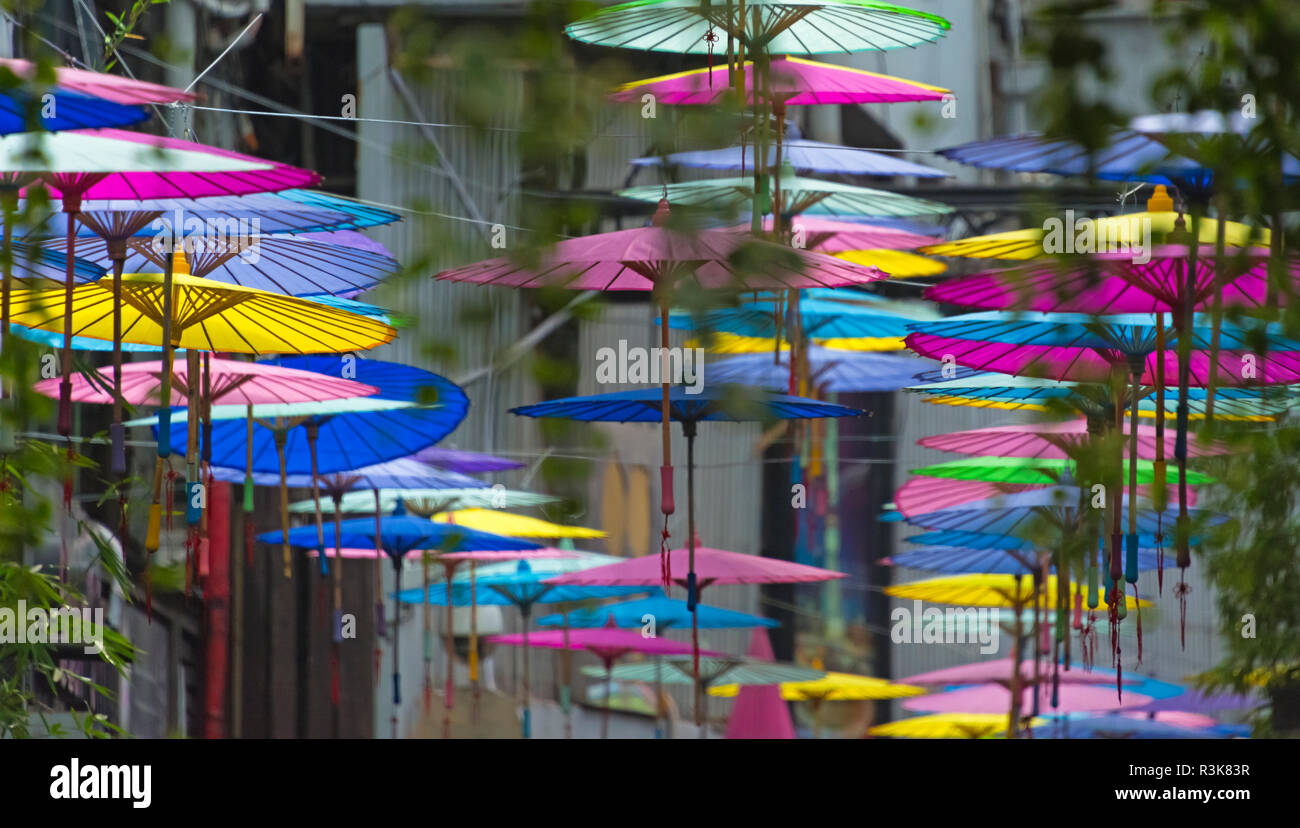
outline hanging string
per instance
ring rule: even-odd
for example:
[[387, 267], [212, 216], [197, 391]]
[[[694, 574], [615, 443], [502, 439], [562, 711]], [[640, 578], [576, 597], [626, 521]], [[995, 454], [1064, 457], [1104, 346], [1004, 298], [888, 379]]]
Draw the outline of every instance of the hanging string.
[[1136, 609], [1137, 614], [1136, 618], [1137, 628], [1137, 647], [1138, 645], [1137, 659], [1138, 663], [1142, 665], [1143, 659], [1143, 646], [1142, 631], [1141, 608], [1141, 601], [1136, 584], [1134, 584]]
[[1158, 594], [1163, 595], [1163, 576], [1164, 554], [1163, 511], [1157, 512], [1157, 530], [1155, 536], [1157, 559], [1157, 568]]
[[671, 557], [669, 553], [668, 544], [670, 536], [668, 528], [668, 515], [665, 514], [663, 527], [661, 531], [661, 546], [660, 551], [661, 573], [664, 591], [666, 595], [670, 595], [671, 583]]
[[1180, 569], [1181, 577], [1180, 582], [1175, 589], [1175, 593], [1179, 599], [1180, 611], [1180, 640], [1181, 646], [1185, 651], [1185, 638], [1187, 603], [1187, 596], [1191, 591], [1191, 587], [1186, 583], [1185, 578], [1186, 567]]
[[709, 87], [711, 91], [713, 88], [713, 58], [715, 45], [719, 39], [711, 23], [708, 30], [704, 35], [704, 39], [707, 45]]

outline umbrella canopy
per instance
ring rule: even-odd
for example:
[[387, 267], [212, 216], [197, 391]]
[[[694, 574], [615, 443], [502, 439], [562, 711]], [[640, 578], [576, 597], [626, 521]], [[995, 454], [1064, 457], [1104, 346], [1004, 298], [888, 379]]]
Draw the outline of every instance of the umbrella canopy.
[[[656, 594], [646, 598], [624, 601], [589, 609], [579, 609], [568, 613], [544, 616], [538, 619], [539, 626], [560, 626], [566, 624], [571, 627], [582, 628], [600, 627], [609, 624], [622, 628], [640, 628], [646, 626], [646, 616], [651, 616], [655, 629], [691, 627], [691, 613], [685, 601], [671, 599], [656, 590]], [[699, 628], [708, 629], [735, 629], [779, 626], [777, 621], [735, 611], [701, 604], [696, 607]]]
[[[882, 278], [885, 274], [820, 254], [799, 250], [724, 230], [679, 231], [662, 225], [667, 221], [667, 202], [662, 203], [652, 226], [563, 240], [552, 246], [536, 267], [523, 266], [511, 258], [494, 259], [438, 273], [436, 279], [518, 287], [564, 287], [572, 289], [611, 291], [663, 291], [687, 282], [703, 288], [766, 289], [791, 289], [862, 284]], [[654, 202], [661, 199], [661, 189], [655, 188]], [[743, 259], [743, 266], [734, 263], [737, 258]]]
[[[795, 733], [789, 705], [782, 699], [779, 688], [770, 686], [748, 686], [741, 689], [732, 705], [724, 738], [735, 739], [795, 739]], [[775, 660], [769, 636], [764, 628], [755, 628], [751, 634], [750, 645], [745, 654], [755, 661], [770, 662]]]
[[[22, 285], [23, 282], [61, 281], [65, 278], [67, 266], [65, 257], [43, 249], [39, 246], [18, 242], [10, 242], [12, 261], [10, 267], [10, 278], [19, 282], [21, 286], [34, 287], [30, 284]], [[103, 277], [107, 272], [105, 268], [93, 262], [78, 258], [73, 261], [73, 277], [75, 282], [93, 282]]]
[[[907, 176], [928, 179], [944, 178], [950, 176], [946, 172], [894, 156], [857, 148], [799, 138], [789, 138], [781, 142], [781, 156], [779, 160], [775, 143], [768, 146], [765, 167], [772, 168], [784, 159], [797, 171], [830, 174], [882, 177]], [[695, 150], [633, 159], [630, 163], [638, 167], [679, 167], [718, 170], [754, 170], [755, 152], [752, 146], [732, 146], [713, 150]]]
[[[871, 736], [889, 738], [944, 739], [967, 738], [986, 738], [1005, 734], [1010, 728], [1008, 715], [1004, 713], [937, 713], [908, 718], [871, 727], [868, 732]], [[1045, 724], [1049, 721], [1044, 718], [1036, 718], [1031, 721], [1031, 727]]]
[[[257, 353], [331, 353], [367, 350], [394, 339], [395, 329], [375, 320], [309, 301], [182, 274], [172, 276], [174, 296], [171, 329], [173, 347], [218, 352]], [[11, 292], [11, 321], [27, 327], [113, 341], [114, 284], [110, 276], [73, 289], [71, 316], [64, 315], [64, 288], [23, 287]], [[124, 306], [121, 310], [122, 341], [151, 345], [162, 345], [164, 326], [164, 275], [160, 273], [130, 273], [121, 279]]]
[[[1077, 455], [1092, 438], [1087, 420], [1080, 418], [1063, 422], [1018, 424], [953, 432], [922, 438], [917, 444], [928, 448], [970, 455], [980, 455], [1009, 458], [1039, 458], [1066, 459]], [[1138, 457], [1153, 460], [1156, 456], [1156, 429], [1148, 426], [1138, 426]], [[1226, 445], [1189, 443], [1189, 456], [1200, 457], [1226, 453], [1229, 449]], [[1166, 454], [1172, 456], [1174, 443], [1172, 434], [1165, 434]], [[1123, 434], [1131, 434], [1127, 420], [1123, 426]]]
[[[941, 87], [846, 66], [825, 63], [786, 55], [769, 59], [762, 97], [787, 106], [808, 105], [881, 103], [941, 100], [952, 91]], [[658, 103], [672, 105], [705, 105], [716, 104], [732, 93], [728, 67], [724, 65], [705, 69], [691, 70], [622, 84], [610, 97], [613, 101], [640, 102], [644, 94], [653, 94]], [[754, 103], [757, 90], [753, 61], [745, 61], [741, 68], [747, 104]]]
[[[437, 374], [397, 363], [337, 355], [317, 355], [271, 359], [268, 364], [335, 377], [347, 377], [379, 389], [373, 397], [344, 399], [332, 402], [253, 406], [252, 465], [248, 465], [249, 431], [246, 406], [214, 407], [212, 414], [212, 464], [274, 474], [282, 472], [276, 449], [276, 433], [284, 431], [285, 474], [309, 475], [352, 471], [386, 461], [404, 458], [450, 434], [468, 414], [469, 400], [458, 386]], [[292, 427], [299, 424], [316, 426], [317, 468], [312, 468], [308, 429]], [[413, 465], [406, 467], [406, 473], [423, 475], [429, 481], [434, 470]], [[473, 486], [462, 479], [456, 485], [463, 488]], [[387, 482], [377, 477], [369, 482]]]
[[[188, 240], [198, 240], [214, 245], [223, 237], [248, 237], [271, 233], [299, 233], [347, 227], [356, 222], [346, 199], [332, 207], [333, 202], [301, 203], [274, 193], [207, 198], [113, 199], [81, 200], [79, 210], [65, 210], [61, 200], [53, 199], [49, 204], [50, 214], [37, 220], [14, 224], [13, 231], [17, 237], [45, 239], [48, 246], [65, 251], [68, 225], [73, 222], [75, 235], [81, 239], [133, 239], [145, 244], [169, 225]], [[78, 213], [76, 222], [70, 219], [69, 212]], [[27, 206], [20, 201], [19, 210]]]
[[677, 655], [691, 653], [691, 645], [656, 637], [645, 637], [640, 633], [615, 628], [599, 627], [558, 631], [546, 631], [530, 633], [526, 638], [519, 634], [495, 635], [486, 637], [486, 641], [511, 646], [525, 646], [551, 649], [588, 650], [605, 661], [610, 662], [630, 653], [640, 653], [650, 655]]
[[1124, 714], [1111, 713], [1102, 715], [1050, 720], [1034, 727], [1033, 738], [1106, 739], [1204, 739], [1231, 738], [1227, 735], [1201, 727], [1194, 727]]
[[129, 126], [149, 119], [148, 111], [138, 106], [118, 103], [57, 86], [52, 88], [30, 83], [0, 91], [0, 135], [27, 134], [35, 127], [50, 132], [91, 128]]
[[[967, 503], [958, 507], [919, 514], [907, 517], [907, 523], [929, 529], [942, 530], [950, 529], [997, 534], [1015, 534], [1027, 532], [1046, 523], [1063, 528], [1074, 526], [1078, 520], [1080, 493], [1076, 487], [1055, 486], [1000, 496], [992, 499]], [[1135, 532], [1152, 535], [1163, 532], [1165, 524], [1174, 525], [1179, 509], [1170, 508], [1162, 512], [1154, 509], [1149, 501], [1139, 499]], [[1222, 523], [1227, 517], [1197, 510], [1191, 514], [1213, 524]], [[1127, 520], [1129, 513], [1128, 496], [1124, 493], [1123, 519]], [[1094, 511], [1085, 503], [1085, 516]]]
[[[1013, 681], [1014, 663], [1010, 657], [977, 662], [915, 674], [898, 680], [903, 683], [917, 685], [937, 685], [942, 686], [992, 683], [1004, 684]], [[1110, 685], [1116, 681], [1114, 671], [1093, 671], [1079, 668], [1059, 670], [1059, 683], [1066, 684], [1083, 684]], [[1021, 681], [1033, 681], [1034, 661], [1025, 659], [1020, 666]], [[1127, 675], [1123, 681], [1128, 684], [1135, 684], [1138, 679]], [[1042, 681], [1051, 681], [1052, 677], [1044, 673]]]
[[[932, 243], [919, 249], [929, 255], [981, 259], [1028, 260], [1049, 256], [1043, 240], [1047, 232], [1041, 226], [1017, 230], [969, 237], [958, 240]], [[1168, 210], [1150, 210], [1092, 219], [1091, 225], [1096, 238], [1113, 239], [1117, 245], [1130, 249], [1145, 242], [1144, 234], [1149, 227], [1152, 242], [1162, 246], [1175, 231], [1181, 214]], [[1252, 245], [1268, 247], [1270, 236], [1268, 228], [1256, 228], [1228, 220], [1225, 224], [1225, 242], [1228, 247], [1240, 248]], [[1201, 222], [1198, 232], [1200, 245], [1214, 244], [1218, 235], [1215, 222]]]
[[[699, 546], [695, 548], [695, 571], [700, 586], [723, 584], [795, 583], [807, 583], [843, 578], [846, 574], [783, 560]], [[657, 586], [663, 583], [663, 574], [658, 554], [621, 560], [607, 565], [573, 572], [548, 579], [547, 583], [569, 585], [632, 585]], [[686, 572], [688, 549], [678, 549], [668, 552], [669, 572], [678, 572], [677, 581], [684, 585], [682, 574]]]
[[[919, 549], [911, 550], [883, 559], [881, 563], [902, 567], [952, 574], [973, 573], [1028, 575], [1041, 571], [1032, 546], [1022, 551], [1009, 549], [951, 546], [927, 545]], [[1148, 537], [1138, 551], [1137, 571], [1154, 571], [1160, 568], [1159, 551], [1153, 548], [1154, 542]]]
[[[379, 512], [391, 511], [399, 501], [405, 502], [413, 510], [424, 514], [447, 504], [468, 507], [516, 508], [535, 506], [558, 501], [558, 497], [530, 492], [499, 488], [471, 478], [471, 483], [462, 487], [405, 488], [378, 488]], [[374, 513], [376, 509], [374, 491], [353, 491], [344, 494], [337, 509], [343, 513]], [[404, 459], [338, 475], [344, 480], [362, 474], [362, 480], [357, 487], [362, 488], [364, 483], [382, 479], [382, 471], [376, 476], [367, 475], [367, 470], [377, 470], [394, 463], [406, 465], [411, 460]], [[290, 512], [306, 512], [315, 509], [312, 500], [290, 505]], [[334, 503], [321, 503], [323, 511], [330, 513], [335, 511]]]
[[27, 172], [41, 175], [42, 185], [64, 200], [65, 209], [77, 198], [110, 199], [194, 198], [271, 192], [314, 185], [321, 179], [314, 172], [188, 141], [111, 129], [65, 132], [41, 137], [40, 154], [31, 154], [31, 139], [22, 134], [0, 137], [0, 167], [10, 172]]
[[[813, 289], [801, 293], [797, 307], [803, 334], [813, 338], [903, 337], [908, 333], [907, 325], [914, 322], [938, 320], [939, 315], [926, 306], [899, 302], [875, 301], [867, 294]], [[751, 337], [774, 337], [780, 331], [777, 297], [765, 293], [758, 300], [742, 303], [739, 307], [705, 311], [699, 314], [676, 312], [670, 316], [670, 328], [721, 331]]]
[[[909, 356], [869, 352], [840, 351], [814, 345], [807, 349], [811, 386], [829, 392], [870, 392], [895, 391], [914, 383], [917, 373], [933, 365]], [[781, 354], [778, 361], [773, 360], [771, 353], [742, 354], [707, 364], [709, 382], [733, 383], [773, 389], [785, 388], [788, 384], [790, 372], [788, 351]]]
[[[1052, 485], [1076, 479], [1076, 464], [1069, 459], [1007, 457], [973, 457], [912, 469], [909, 473], [937, 478], [961, 480], [976, 480], [993, 483], [1040, 485]], [[1154, 463], [1139, 459], [1135, 472], [1138, 483], [1149, 484], [1155, 480]], [[1188, 485], [1201, 485], [1215, 481], [1213, 477], [1197, 472], [1187, 472]], [[1167, 469], [1165, 473], [1167, 482], [1177, 482], [1177, 469]], [[1120, 467], [1125, 480], [1129, 475], [1129, 460], [1123, 459]]]
[[1030, 484], [1006, 484], [992, 483], [976, 480], [952, 480], [924, 477], [911, 477], [894, 494], [893, 508], [903, 517], [954, 507], [967, 503], [995, 498], [1004, 494], [1029, 490], [1038, 487]]
[[[201, 392], [208, 402], [230, 404], [289, 403], [370, 395], [378, 392], [377, 388], [350, 380], [264, 364], [214, 358], [205, 369], [206, 381]], [[121, 392], [125, 401], [133, 405], [158, 405], [160, 398], [162, 362], [148, 362], [123, 365]], [[94, 372], [97, 379], [93, 382], [81, 374], [73, 378], [73, 402], [109, 404], [113, 402], [111, 367], [104, 367]], [[190, 378], [184, 361], [176, 361], [173, 366], [171, 405], [184, 405], [188, 398]], [[42, 380], [34, 386], [37, 392], [53, 398], [58, 398], [60, 379]]]
[[[435, 523], [427, 518], [407, 514], [399, 508], [389, 515], [381, 516], [378, 521], [367, 517], [340, 521], [338, 537], [327, 537], [325, 548], [356, 548], [373, 547], [378, 537], [384, 552], [396, 563], [412, 551], [527, 550], [541, 548], [539, 544], [524, 540], [508, 538], [461, 527]], [[314, 549], [322, 548], [314, 526], [299, 526], [286, 533], [278, 531], [257, 535], [258, 542], [279, 545], [286, 540], [290, 546]]]
[[[780, 172], [779, 190], [783, 199], [782, 212], [824, 216], [865, 216], [878, 217], [935, 216], [950, 213], [953, 209], [947, 205], [881, 190], [798, 176], [792, 167], [785, 165]], [[698, 180], [628, 188], [617, 193], [622, 197], [653, 202], [666, 197], [671, 204], [703, 208], [750, 211], [755, 193], [753, 176], [744, 177]]]
[[896, 250], [861, 249], [847, 251], [836, 254], [838, 258], [858, 264], [878, 267], [891, 275], [895, 279], [915, 278], [939, 275], [947, 271], [947, 266], [941, 262], [908, 252]]
[[[807, 249], [825, 253], [835, 253], [852, 250], [908, 250], [940, 242], [940, 238], [910, 232], [885, 226], [832, 220], [816, 216], [795, 215], [783, 222], [793, 234], [801, 234]], [[762, 230], [767, 233], [773, 232], [774, 220], [772, 216], [765, 216]], [[751, 233], [751, 225], [747, 223], [728, 228], [734, 232]]]
[[[710, 421], [766, 421], [797, 418], [859, 416], [861, 411], [811, 399], [764, 392], [755, 393], [738, 386], [726, 386], [711, 383], [696, 394], [689, 393], [692, 389], [673, 385], [670, 396], [671, 420], [687, 423]], [[564, 398], [511, 409], [513, 414], [541, 418], [559, 418], [590, 422], [661, 422], [659, 388], [647, 388], [582, 397]]]
[[536, 604], [586, 600], [592, 598], [614, 597], [644, 592], [645, 588], [621, 585], [617, 586], [553, 585], [546, 581], [557, 574], [599, 566], [610, 560], [610, 556], [570, 550], [574, 554], [562, 559], [522, 560], [515, 564], [491, 564], [478, 568], [472, 588], [466, 574], [457, 575], [451, 582], [432, 583], [426, 592], [423, 588], [405, 590], [398, 596], [403, 603], [427, 603], [442, 606], [467, 606], [471, 604], [496, 605], [515, 605], [530, 614]]
[[604, 531], [577, 526], [562, 525], [529, 516], [478, 508], [463, 508], [455, 511], [439, 513], [432, 518], [435, 522], [461, 525], [487, 532], [515, 537], [558, 539], [562, 538], [581, 539], [602, 538], [608, 536]]
[[[921, 355], [979, 369], [1076, 381], [1104, 381], [1117, 371], [1127, 374], [1133, 365], [1141, 368], [1139, 383], [1154, 386], [1161, 361], [1165, 376], [1178, 377], [1176, 340], [1181, 334], [1171, 327], [1165, 329], [1168, 346], [1163, 352], [1157, 349], [1157, 321], [1153, 315], [1135, 314], [1095, 317], [1079, 314], [1015, 314], [984, 312], [951, 317], [937, 322], [915, 323], [906, 341], [908, 347]], [[1300, 343], [1284, 338], [1277, 324], [1255, 326], [1267, 336], [1269, 348], [1268, 358], [1255, 359], [1255, 331], [1224, 324], [1219, 337], [1220, 349], [1214, 362], [1220, 382], [1231, 385], [1274, 384], [1300, 382]], [[1213, 333], [1208, 320], [1198, 316], [1191, 331], [1191, 385], [1205, 386], [1211, 371], [1210, 351]]]
[[[1269, 293], [1268, 250], [1227, 252], [1227, 272], [1219, 272], [1213, 246], [1202, 246], [1197, 255], [1194, 277], [1187, 279], [1188, 251], [1186, 245], [1163, 245], [1152, 250], [1149, 261], [1137, 263], [1131, 253], [1105, 253], [1089, 257], [1085, 262], [1053, 262], [953, 279], [927, 289], [925, 294], [931, 301], [994, 310], [1021, 309], [1045, 312], [1118, 313], [1183, 313], [1189, 298], [1197, 310], [1208, 310], [1217, 295], [1224, 306], [1257, 309], [1265, 306]], [[1294, 284], [1300, 280], [1300, 264], [1288, 263], [1286, 279]]]
[[951, 24], [935, 15], [878, 2], [855, 0], [748, 0], [743, 21], [723, 7], [693, 0], [635, 0], [606, 8], [567, 26], [566, 33], [575, 40], [603, 46], [684, 54], [711, 54], [720, 35], [731, 35], [754, 49], [763, 49], [772, 54], [810, 54], [890, 49], [917, 45], [943, 37]]
[[[368, 490], [409, 483], [436, 486], [436, 491], [454, 493], [477, 492], [484, 490], [489, 497], [493, 491], [483, 481], [455, 473], [431, 469], [408, 458], [399, 459], [332, 473], [322, 473], [316, 477], [322, 487], [333, 492], [346, 492], [344, 499], [355, 493], [357, 499], [353, 503], [358, 506], [368, 505], [368, 508], [350, 509], [345, 505], [342, 511], [375, 512], [374, 494]], [[246, 472], [244, 468], [213, 466], [213, 474], [218, 481], [239, 482], [244, 481]], [[313, 477], [310, 473], [293, 473], [286, 476], [286, 485], [291, 488], [308, 488], [312, 487]], [[253, 476], [255, 485], [279, 485], [279, 474], [254, 471]], [[397, 505], [395, 500], [383, 506], [380, 511], [388, 513]], [[310, 511], [312, 507], [309, 501], [307, 509], [291, 507], [290, 511]], [[332, 505], [321, 504], [324, 510], [333, 511]]]
[[[522, 560], [534, 560], [571, 557], [571, 552], [567, 550], [551, 548], [524, 550], [478, 550], [461, 552], [441, 553], [436, 556], [436, 562], [496, 562]], [[373, 548], [346, 548], [339, 551], [331, 547], [324, 550], [327, 557], [341, 557], [345, 559], [373, 560], [384, 554]], [[410, 550], [405, 555], [406, 560], [417, 560], [422, 558], [428, 553], [424, 550]], [[319, 550], [310, 550], [313, 556], [319, 555]]]
[[[1043, 684], [1022, 688], [1020, 709], [1062, 712], [1088, 712], [1130, 709], [1149, 703], [1152, 698], [1138, 693], [1124, 693], [1122, 699], [1111, 689], [1079, 684], [1063, 684], [1056, 688]], [[996, 713], [1010, 709], [1012, 693], [1003, 685], [994, 683], [978, 685], [901, 701], [903, 709], [916, 712], [983, 713]]]
[[1264, 705], [1264, 701], [1248, 694], [1232, 693], [1209, 693], [1197, 690], [1189, 690], [1180, 694], [1158, 698], [1134, 712], [1155, 713], [1171, 711], [1195, 713], [1201, 714], [1231, 710], [1248, 710]]
[[[822, 678], [827, 674], [823, 671], [792, 665], [766, 662], [736, 656], [708, 657], [699, 659], [700, 676], [699, 681], [707, 687], [723, 680], [733, 685], [771, 685], [785, 682], [810, 681]], [[672, 684], [693, 684], [691, 656], [681, 657], [667, 657], [662, 660], [663, 666], [673, 668], [662, 670], [662, 682]], [[615, 681], [656, 681], [656, 665], [647, 663], [618, 665], [612, 669], [611, 676]], [[605, 675], [592, 668], [584, 668], [583, 673], [590, 675]]]
[[[779, 685], [782, 698], [788, 701], [843, 701], [895, 699], [921, 695], [926, 692], [924, 688], [861, 675], [835, 672], [828, 672], [822, 678], [804, 681], [783, 682]], [[710, 686], [709, 694], [718, 697], [735, 698], [742, 689], [738, 683]]]
[[523, 463], [482, 453], [454, 449], [437, 446], [431, 446], [413, 455], [414, 459], [440, 468], [467, 474], [508, 470], [525, 467]]
[[[55, 81], [61, 88], [121, 104], [133, 105], [190, 102], [197, 100], [197, 95], [176, 88], [106, 73], [63, 66], [53, 67]], [[27, 60], [12, 58], [2, 58], [0, 65], [20, 78], [31, 81], [36, 77], [37, 65]]]
[[[236, 233], [196, 238], [192, 249], [187, 249], [190, 271], [195, 277], [288, 295], [335, 294], [367, 289], [399, 270], [399, 264], [390, 256], [312, 237]], [[129, 272], [141, 272], [164, 267], [167, 255], [152, 237], [135, 237], [128, 241], [124, 269]], [[75, 255], [105, 266], [112, 264], [111, 245], [102, 238], [78, 239], [74, 247]], [[45, 242], [52, 249], [66, 249], [66, 243], [59, 239]], [[327, 239], [331, 234], [320, 234]]]
[[279, 198], [322, 209], [347, 213], [352, 220], [336, 229], [361, 229], [401, 221], [401, 217], [398, 213], [383, 209], [355, 199], [315, 190], [291, 189], [279, 191], [275, 195]]
[[[814, 345], [807, 348], [810, 386], [825, 392], [869, 392], [894, 391], [907, 386], [926, 365], [910, 356], [864, 351], [842, 351]], [[709, 365], [708, 370], [711, 381], [742, 384], [777, 390], [788, 385], [790, 372], [789, 351], [784, 351], [775, 362], [770, 354], [754, 353], [733, 356]]]
[[[1004, 608], [1013, 608], [1033, 602], [1035, 590], [1031, 579], [999, 574], [966, 574], [942, 577], [885, 587], [884, 592], [891, 597], [962, 606]], [[1054, 574], [1047, 578], [1045, 605], [1047, 609], [1055, 609], [1057, 591], [1057, 580]], [[1086, 604], [1089, 594], [1088, 588], [1072, 581], [1070, 585], [1071, 602], [1077, 594], [1082, 594]], [[1138, 606], [1136, 598], [1125, 594], [1126, 608], [1133, 609]], [[1108, 596], [1103, 593], [1100, 597], [1102, 603], [1107, 603]], [[1142, 606], [1151, 606], [1148, 601], [1142, 600]]]

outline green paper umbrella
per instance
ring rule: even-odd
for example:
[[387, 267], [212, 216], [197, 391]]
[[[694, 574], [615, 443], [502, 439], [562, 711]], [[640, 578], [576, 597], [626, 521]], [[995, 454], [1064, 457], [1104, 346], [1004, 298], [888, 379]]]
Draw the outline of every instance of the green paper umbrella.
[[[993, 483], [1021, 485], [1055, 485], [1074, 476], [1075, 466], [1073, 461], [1055, 458], [974, 457], [913, 469], [911, 473], [924, 476], [957, 480], [972, 480]], [[1137, 483], [1148, 486], [1155, 478], [1153, 461], [1139, 460], [1137, 467]], [[1215, 481], [1209, 475], [1188, 471], [1188, 484], [1203, 485]], [[1177, 482], [1177, 469], [1171, 468], [1166, 471], [1167, 482]], [[1128, 479], [1128, 460], [1124, 459], [1124, 479]]]
[[724, 0], [639, 0], [609, 7], [566, 27], [566, 33], [575, 40], [603, 46], [684, 54], [711, 54], [730, 35], [750, 49], [760, 49], [772, 54], [802, 54], [843, 53], [911, 47], [939, 39], [951, 26], [943, 17], [885, 3], [856, 0], [750, 0], [741, 3]]

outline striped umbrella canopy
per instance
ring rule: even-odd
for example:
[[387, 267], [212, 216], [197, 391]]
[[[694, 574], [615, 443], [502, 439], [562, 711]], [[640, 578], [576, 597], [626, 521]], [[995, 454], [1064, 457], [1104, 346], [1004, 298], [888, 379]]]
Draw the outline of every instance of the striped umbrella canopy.
[[[197, 238], [186, 252], [192, 275], [226, 283], [289, 295], [334, 294], [367, 289], [401, 269], [396, 260], [386, 255], [320, 239], [334, 234], [306, 237], [291, 235], [238, 234]], [[154, 238], [138, 236], [127, 241], [126, 271], [142, 271], [163, 267], [168, 256]], [[76, 255], [105, 266], [113, 264], [112, 244], [100, 238], [78, 239], [74, 247]], [[61, 249], [65, 242], [52, 239], [45, 244], [53, 249]]]
[[52, 87], [31, 83], [24, 83], [14, 86], [6, 82], [0, 93], [0, 135], [31, 134], [35, 129], [54, 133], [60, 131], [93, 128], [130, 126], [145, 121], [151, 114], [140, 106], [123, 104], [79, 92], [57, 85]]
[[[869, 150], [800, 138], [782, 139], [779, 155], [776, 144], [768, 145], [764, 168], [772, 168], [785, 159], [795, 171], [856, 176], [889, 177], [906, 176], [924, 179], [949, 178], [949, 173], [888, 154], [873, 152]], [[710, 150], [693, 150], [633, 159], [630, 163], [637, 167], [678, 167], [717, 170], [754, 170], [755, 152], [752, 146], [738, 145]]]
[[603, 46], [684, 54], [712, 54], [719, 36], [730, 35], [751, 49], [776, 54], [810, 54], [880, 50], [914, 46], [940, 38], [951, 25], [939, 16], [879, 2], [860, 0], [748, 0], [743, 17], [736, 6], [692, 0], [635, 0], [606, 8], [567, 26], [566, 33], [575, 40]]
[[[833, 220], [815, 216], [794, 215], [784, 221], [790, 232], [802, 236], [806, 249], [827, 253], [836, 253], [853, 250], [909, 250], [941, 242], [940, 238], [911, 232], [886, 226]], [[773, 232], [774, 218], [766, 215], [761, 229], [766, 233]], [[734, 232], [751, 233], [751, 225], [747, 223], [729, 228]]]
[[[779, 185], [782, 213], [841, 217], [846, 216], [897, 217], [945, 215], [953, 210], [948, 205], [886, 191], [837, 182], [801, 177], [796, 174], [794, 168], [785, 164], [770, 189], [775, 192]], [[755, 195], [755, 182], [753, 176], [732, 178], [708, 179], [635, 187], [619, 191], [618, 195], [636, 200], [655, 202], [665, 198], [674, 205], [723, 210], [751, 212]], [[771, 199], [764, 193], [760, 199], [761, 213], [772, 212]]]
[[[20, 242], [10, 242], [10, 252], [12, 258], [9, 275], [21, 283], [36, 281], [61, 281], [66, 273], [66, 261], [65, 257], [43, 249], [37, 245]], [[93, 282], [103, 277], [107, 272], [104, 267], [82, 258], [76, 258], [73, 263], [73, 277], [76, 282]], [[10, 310], [7, 303], [5, 309]]]
[[351, 217], [350, 221], [336, 228], [357, 230], [402, 221], [401, 216], [397, 213], [356, 199], [316, 190], [296, 189], [288, 189], [275, 193], [276, 197], [316, 208], [345, 213]]
[[[162, 104], [197, 101], [198, 95], [175, 88], [108, 73], [57, 65], [53, 70], [55, 84], [64, 89], [124, 105]], [[31, 82], [38, 74], [38, 65], [28, 60], [13, 58], [0, 58], [0, 65], [19, 78]]]
[[[785, 55], [771, 58], [767, 65], [768, 76], [761, 97], [787, 106], [938, 101], [951, 94], [951, 90], [915, 81], [854, 68]], [[728, 68], [724, 65], [705, 69], [690, 70], [620, 85], [610, 97], [615, 101], [640, 103], [644, 94], [653, 94], [657, 103], [672, 105], [709, 105], [718, 103], [733, 90]], [[741, 67], [747, 104], [752, 104], [760, 93], [753, 61], [745, 61]]]

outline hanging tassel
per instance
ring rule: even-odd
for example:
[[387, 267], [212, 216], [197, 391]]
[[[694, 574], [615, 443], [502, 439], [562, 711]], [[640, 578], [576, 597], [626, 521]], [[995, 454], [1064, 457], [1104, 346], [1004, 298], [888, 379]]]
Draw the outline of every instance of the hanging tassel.
[[1187, 603], [1187, 597], [1192, 588], [1185, 583], [1185, 568], [1180, 570], [1182, 579], [1175, 589], [1175, 593], [1179, 599], [1180, 611], [1180, 640], [1181, 646], [1185, 651], [1185, 635]]
[[668, 528], [668, 515], [665, 514], [663, 528], [661, 532], [661, 547], [660, 551], [661, 573], [665, 594], [670, 596], [671, 584], [671, 558], [669, 553], [668, 544], [670, 536]]
[[1143, 640], [1140, 599], [1136, 584], [1134, 584], [1136, 606], [1137, 610], [1136, 620], [1137, 626], [1137, 644], [1138, 648], [1137, 659], [1140, 665], [1143, 661]]
[[709, 87], [711, 91], [713, 88], [713, 58], [715, 45], [719, 38], [711, 24], [704, 37], [707, 46]]

